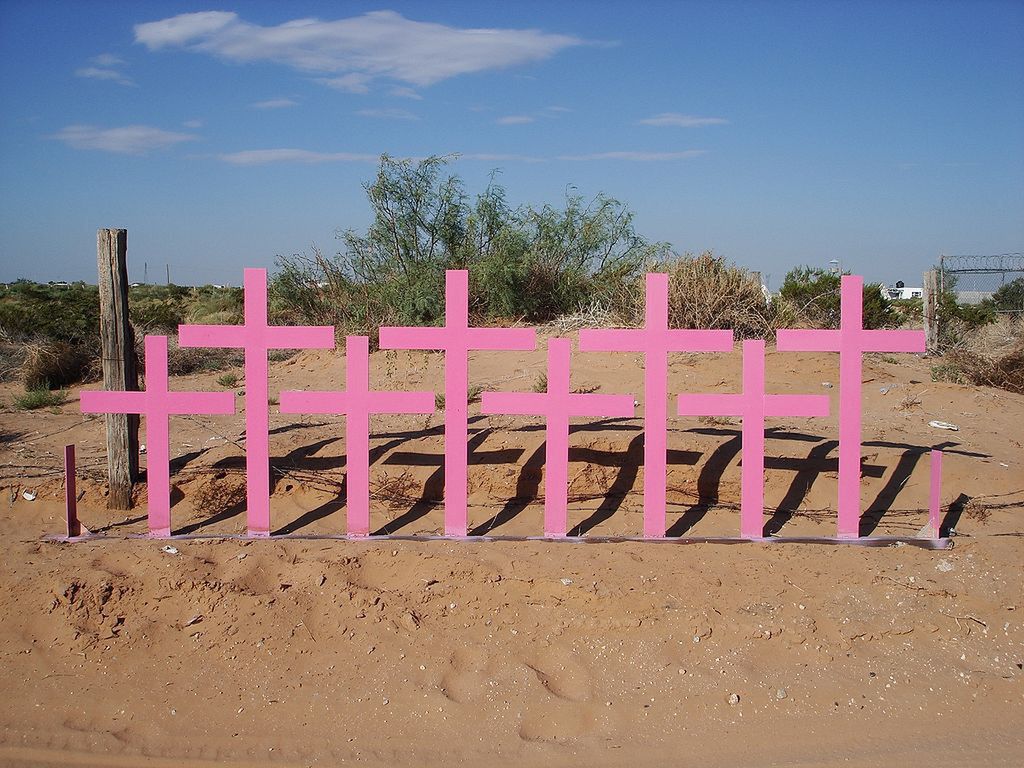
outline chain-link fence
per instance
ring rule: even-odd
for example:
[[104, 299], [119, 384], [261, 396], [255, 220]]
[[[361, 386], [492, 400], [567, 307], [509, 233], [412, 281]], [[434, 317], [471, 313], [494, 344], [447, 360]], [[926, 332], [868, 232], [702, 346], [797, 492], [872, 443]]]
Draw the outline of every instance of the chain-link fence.
[[944, 255], [940, 257], [938, 276], [940, 293], [951, 292], [959, 304], [986, 304], [998, 313], [1024, 314], [1024, 253], [1010, 253], [997, 255]]

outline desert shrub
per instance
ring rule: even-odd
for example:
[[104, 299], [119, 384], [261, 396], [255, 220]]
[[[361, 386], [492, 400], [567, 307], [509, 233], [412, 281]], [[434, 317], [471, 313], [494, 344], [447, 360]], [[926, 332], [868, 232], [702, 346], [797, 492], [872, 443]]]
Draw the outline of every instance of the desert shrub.
[[98, 288], [80, 283], [65, 285], [49, 285], [20, 280], [5, 287], [0, 294], [0, 329], [6, 337], [16, 341], [37, 340], [61, 341], [84, 346], [98, 346], [99, 318]]
[[997, 311], [1024, 311], [1024, 276], [1002, 285], [993, 295], [990, 300], [991, 306]]
[[231, 373], [227, 373], [217, 377], [217, 383], [221, 386], [227, 388], [234, 388], [238, 382], [238, 378], [237, 374]]
[[510, 208], [503, 188], [492, 179], [484, 191], [471, 200], [458, 177], [444, 173], [448, 158], [432, 157], [418, 162], [382, 157], [377, 177], [365, 186], [374, 217], [366, 234], [349, 230], [340, 235], [344, 250], [331, 258], [314, 249], [312, 255], [279, 256], [271, 292], [274, 317], [282, 321], [323, 323], [371, 335], [382, 324], [435, 324], [443, 318], [445, 270], [469, 269], [471, 288], [471, 312], [478, 320], [509, 319], [543, 322], [597, 303], [611, 304], [620, 299], [623, 284], [640, 277], [646, 265], [668, 253], [665, 244], [648, 242], [634, 231], [632, 213], [619, 202], [600, 194], [588, 203], [580, 196], [568, 195], [564, 207]]
[[[834, 272], [802, 265], [789, 271], [785, 277], [780, 293], [781, 297], [791, 303], [800, 322], [824, 328], [838, 328], [841, 320], [841, 276]], [[880, 283], [864, 284], [862, 304], [863, 327], [874, 329], [894, 326], [900, 324], [901, 316], [892, 310], [890, 301], [882, 294]]]
[[42, 386], [29, 388], [22, 394], [15, 396], [13, 403], [15, 408], [21, 410], [33, 410], [46, 407], [57, 407], [67, 402], [67, 393], [64, 389], [53, 391], [45, 384]]
[[[707, 252], [699, 256], [685, 255], [656, 267], [660, 271], [666, 271], [669, 276], [669, 326], [675, 328], [732, 329], [738, 338], [771, 338], [777, 328], [792, 325], [793, 315], [788, 304], [767, 298], [759, 279], [751, 272], [730, 264], [722, 257]], [[643, 291], [638, 285], [634, 299], [633, 318], [635, 323], [643, 322]]]

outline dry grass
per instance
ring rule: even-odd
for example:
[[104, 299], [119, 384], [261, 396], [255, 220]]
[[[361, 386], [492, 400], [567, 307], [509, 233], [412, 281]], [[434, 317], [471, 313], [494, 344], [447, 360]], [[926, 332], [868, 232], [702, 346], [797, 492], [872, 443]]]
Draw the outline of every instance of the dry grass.
[[950, 352], [946, 357], [947, 364], [956, 370], [962, 379], [974, 385], [991, 386], [1024, 395], [1024, 342], [1006, 353], [998, 356], [991, 356], [963, 349]]
[[[671, 328], [733, 330], [737, 338], [773, 338], [776, 328], [793, 326], [797, 316], [788, 303], [775, 297], [770, 302], [764, 295], [760, 281], [755, 274], [726, 262], [724, 258], [705, 253], [697, 257], [685, 256], [664, 265], [669, 277], [669, 324]], [[643, 296], [638, 292], [628, 313], [633, 324], [643, 323], [644, 309]]]
[[20, 371], [22, 382], [27, 390], [35, 390], [65, 386], [82, 380], [90, 369], [91, 357], [83, 348], [64, 342], [32, 342], [24, 345], [24, 357]]

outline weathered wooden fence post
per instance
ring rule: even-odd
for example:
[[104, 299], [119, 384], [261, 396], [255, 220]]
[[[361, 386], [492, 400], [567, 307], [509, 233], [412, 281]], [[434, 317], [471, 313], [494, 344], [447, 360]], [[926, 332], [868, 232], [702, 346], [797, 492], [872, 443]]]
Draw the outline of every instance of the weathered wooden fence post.
[[[126, 267], [127, 233], [126, 229], [99, 229], [97, 235], [97, 253], [99, 284], [101, 352], [104, 390], [137, 391], [138, 387], [134, 335], [129, 319], [127, 265]], [[107, 507], [113, 509], [130, 509], [132, 486], [137, 479], [139, 470], [139, 415], [130, 414], [106, 414], [106, 437], [108, 456], [109, 493]]]
[[939, 349], [939, 314], [938, 309], [939, 299], [938, 278], [936, 270], [930, 270], [924, 273], [923, 292], [923, 317], [926, 345], [926, 351], [936, 353]]

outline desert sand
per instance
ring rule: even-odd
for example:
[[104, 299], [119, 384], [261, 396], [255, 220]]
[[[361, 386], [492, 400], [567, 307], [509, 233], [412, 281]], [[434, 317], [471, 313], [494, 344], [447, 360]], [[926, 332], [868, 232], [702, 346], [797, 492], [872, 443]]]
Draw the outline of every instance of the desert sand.
[[[1009, 766], [1024, 763], [1024, 445], [1024, 395], [930, 381], [930, 360], [911, 355], [874, 355], [864, 365], [864, 534], [915, 537], [927, 521], [929, 448], [944, 449], [942, 501], [954, 548], [936, 551], [905, 544], [873, 548], [776, 542], [736, 544], [613, 542], [342, 540], [313, 537], [344, 532], [344, 431], [341, 417], [281, 415], [271, 406], [272, 526], [290, 538], [252, 541], [229, 537], [244, 532], [244, 415], [219, 416], [172, 418], [172, 523], [177, 533], [229, 538], [144, 539], [145, 485], [129, 514], [105, 509], [103, 419], [78, 413], [77, 390], [57, 412], [0, 411], [0, 657], [0, 764], [18, 766], [366, 765], [371, 766], [839, 766]], [[636, 394], [638, 418], [574, 422], [570, 459], [570, 528], [589, 537], [637, 535], [642, 531], [642, 363], [638, 355], [577, 353], [572, 382], [580, 391]], [[474, 533], [507, 536], [540, 535], [543, 509], [543, 423], [539, 418], [484, 416], [471, 404], [470, 526]], [[372, 529], [405, 536], [443, 531], [441, 413], [372, 418]], [[739, 421], [670, 417], [668, 490], [670, 534], [698, 537], [738, 535]], [[777, 536], [829, 536], [835, 531], [837, 422], [834, 417], [771, 421], [767, 437], [766, 523]], [[769, 392], [828, 394], [837, 413], [838, 356], [769, 352]], [[673, 356], [669, 392], [730, 392], [738, 388], [741, 356], [736, 353]], [[543, 343], [537, 353], [473, 353], [470, 382], [487, 390], [530, 390], [544, 368]], [[370, 369], [376, 388], [440, 389], [443, 363], [435, 353], [375, 352]], [[345, 361], [338, 352], [306, 352], [271, 366], [271, 400], [283, 388], [342, 388]], [[81, 520], [106, 538], [76, 544], [43, 539], [63, 530], [62, 446], [77, 444]], [[218, 390], [217, 373], [171, 380], [172, 389]], [[956, 432], [930, 428], [932, 419], [959, 425]], [[0, 401], [8, 406], [17, 385], [4, 384]]]

